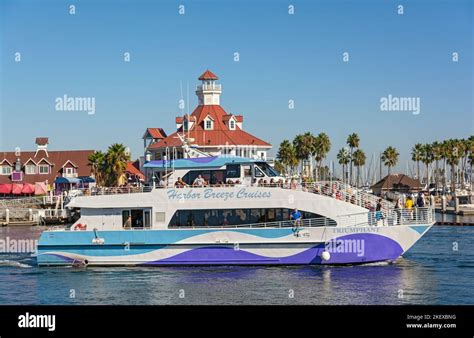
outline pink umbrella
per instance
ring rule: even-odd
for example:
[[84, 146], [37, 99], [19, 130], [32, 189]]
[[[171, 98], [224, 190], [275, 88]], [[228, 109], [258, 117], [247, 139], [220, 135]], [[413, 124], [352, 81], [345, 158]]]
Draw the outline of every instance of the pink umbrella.
[[33, 194], [35, 191], [35, 186], [33, 184], [25, 183], [23, 186], [22, 191], [20, 191], [24, 194]]
[[47, 193], [47, 188], [45, 183], [41, 182], [36, 182], [35, 185], [35, 195], [46, 195]]
[[19, 195], [22, 193], [23, 185], [24, 184], [18, 184], [14, 183], [13, 185], [12, 183], [12, 194]]
[[12, 184], [0, 184], [0, 193], [3, 194], [10, 194], [12, 190]]

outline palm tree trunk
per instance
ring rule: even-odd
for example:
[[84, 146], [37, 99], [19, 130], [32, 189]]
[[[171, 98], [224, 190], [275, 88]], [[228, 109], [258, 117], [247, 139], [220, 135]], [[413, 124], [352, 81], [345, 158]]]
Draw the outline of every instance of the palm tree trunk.
[[429, 189], [429, 185], [430, 183], [429, 181], [430, 177], [429, 172], [429, 163], [427, 163], [426, 166], [427, 173], [426, 174], [426, 179], [427, 189]]
[[453, 193], [455, 192], [456, 182], [455, 167], [454, 163], [451, 167], [451, 193]]
[[356, 187], [359, 188], [360, 178], [360, 166], [357, 166], [357, 178]]

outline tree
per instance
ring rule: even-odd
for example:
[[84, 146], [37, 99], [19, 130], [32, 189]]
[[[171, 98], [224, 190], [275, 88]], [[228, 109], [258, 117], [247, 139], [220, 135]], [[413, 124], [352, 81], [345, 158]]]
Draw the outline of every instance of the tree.
[[342, 167], [342, 173], [343, 178], [342, 179], [344, 183], [346, 180], [346, 167], [350, 161], [350, 154], [348, 149], [346, 148], [341, 148], [338, 153], [337, 156], [338, 161], [339, 163]]
[[461, 146], [460, 141], [456, 139], [451, 139], [445, 142], [445, 154], [447, 163], [451, 166], [451, 192], [454, 193], [456, 188], [456, 168], [462, 155], [460, 150]]
[[353, 153], [354, 149], [359, 147], [359, 143], [360, 141], [359, 136], [355, 133], [351, 133], [348, 137], [346, 142], [349, 147], [350, 151], [350, 156], [349, 179], [349, 183], [352, 184], [353, 182]]
[[110, 186], [120, 186], [120, 181], [124, 174], [126, 169], [126, 164], [130, 159], [130, 155], [123, 144], [114, 143], [110, 146], [105, 157], [107, 178], [107, 182], [106, 183]]
[[301, 163], [301, 170], [303, 173], [303, 162], [307, 160], [310, 156], [310, 155], [314, 154], [314, 136], [309, 132], [304, 133], [306, 134], [301, 135], [297, 135], [293, 141], [293, 146], [295, 149], [296, 157]]
[[274, 169], [280, 173], [281, 174], [286, 174], [287, 167], [286, 169], [286, 167], [281, 161], [277, 160], [274, 164]]
[[420, 159], [423, 164], [425, 164], [426, 168], [426, 183], [428, 189], [429, 187], [430, 181], [429, 170], [429, 166], [433, 161], [433, 152], [432, 148], [430, 144], [424, 144], [422, 147], [421, 151], [421, 155]]
[[327, 155], [331, 148], [331, 143], [330, 139], [327, 134], [323, 133], [320, 133], [315, 137], [314, 142], [314, 153], [315, 159], [317, 163], [318, 172], [317, 179], [321, 181], [321, 174], [322, 162], [323, 160]]
[[105, 158], [105, 154], [101, 151], [97, 151], [92, 154], [88, 158], [91, 169], [92, 174], [94, 177], [97, 185], [99, 186], [103, 186], [104, 184]]
[[412, 154], [412, 159], [417, 165], [417, 180], [418, 178], [421, 182], [420, 175], [420, 163], [423, 149], [423, 145], [421, 143], [417, 143], [412, 149], [411, 156]]
[[287, 140], [283, 140], [280, 145], [279, 149], [277, 153], [277, 159], [286, 167], [285, 169], [285, 173], [288, 173], [289, 171], [293, 172], [298, 163], [298, 160], [294, 146]]
[[434, 177], [435, 183], [436, 194], [438, 193], [439, 183], [439, 162], [442, 158], [442, 144], [436, 141], [431, 144], [432, 153], [433, 155], [433, 159], [435, 162], [435, 173]]
[[361, 166], [364, 166], [366, 161], [366, 156], [364, 152], [360, 149], [358, 149], [353, 153], [353, 157], [352, 155], [354, 165], [357, 167], [357, 171], [356, 186], [359, 187], [360, 183], [360, 170]]
[[391, 168], [393, 167], [397, 164], [398, 160], [399, 153], [397, 151], [395, 147], [389, 146], [384, 151], [381, 158], [384, 163], [385, 167], [386, 165], [388, 169], [388, 175], [392, 174], [391, 173]]

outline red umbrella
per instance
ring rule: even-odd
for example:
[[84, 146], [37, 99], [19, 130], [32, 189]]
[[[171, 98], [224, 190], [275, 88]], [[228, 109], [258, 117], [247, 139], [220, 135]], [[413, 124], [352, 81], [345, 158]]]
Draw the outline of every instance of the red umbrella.
[[22, 193], [23, 185], [24, 184], [19, 184], [16, 183], [12, 184], [12, 194], [19, 195]]
[[41, 182], [36, 182], [35, 185], [35, 195], [46, 195], [47, 193], [47, 188], [45, 183]]
[[20, 191], [24, 194], [33, 194], [35, 191], [35, 186], [31, 184], [27, 183], [26, 182], [23, 186], [22, 191]]
[[3, 194], [10, 194], [12, 190], [12, 184], [0, 184], [0, 193]]

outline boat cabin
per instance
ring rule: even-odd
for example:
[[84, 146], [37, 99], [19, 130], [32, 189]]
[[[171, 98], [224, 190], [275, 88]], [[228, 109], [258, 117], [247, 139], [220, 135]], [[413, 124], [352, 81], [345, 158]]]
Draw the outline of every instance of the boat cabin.
[[241, 157], [216, 156], [205, 157], [170, 160], [148, 161], [144, 166], [148, 184], [154, 186], [164, 181], [167, 186], [172, 186], [180, 177], [187, 185], [192, 185], [199, 175], [206, 181], [208, 185], [233, 184], [243, 184], [249, 186], [262, 180], [269, 184], [272, 181], [277, 182], [284, 179], [272, 166], [265, 161]]

